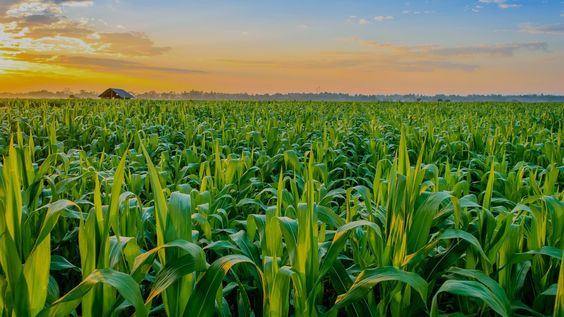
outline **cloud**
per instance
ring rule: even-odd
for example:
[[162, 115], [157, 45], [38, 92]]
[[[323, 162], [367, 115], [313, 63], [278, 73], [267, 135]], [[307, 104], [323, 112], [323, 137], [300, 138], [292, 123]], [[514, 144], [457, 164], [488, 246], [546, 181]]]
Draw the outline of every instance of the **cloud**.
[[335, 70], [350, 70], [374, 73], [385, 71], [408, 72], [429, 72], [441, 70], [471, 72], [476, 70], [480, 66], [464, 62], [447, 60], [442, 56], [419, 52], [413, 48], [355, 38], [354, 40], [374, 50], [367, 51], [348, 51], [324, 52], [306, 58], [296, 59], [224, 59], [218, 61], [230, 64], [243, 65], [247, 68], [270, 69], [274, 68], [282, 71], [290, 69], [300, 70], [311, 69], [316, 71]]
[[49, 2], [30, 1], [28, 2], [24, 2], [18, 3], [12, 6], [5, 12], [8, 17], [20, 18], [24, 17], [42, 15], [58, 15], [62, 14], [61, 8], [56, 4]]
[[499, 4], [498, 7], [502, 9], [517, 8], [522, 6], [519, 4], [511, 4], [501, 3], [503, 4]]
[[61, 6], [72, 7], [89, 7], [94, 5], [93, 1], [89, 0], [55, 0], [54, 2], [63, 5]]
[[397, 54], [407, 54], [413, 52], [413, 48], [408, 46], [396, 45], [398, 44], [385, 43], [377, 41], [368, 40], [356, 37], [353, 37], [352, 40], [357, 43], [361, 44], [363, 46], [373, 48], [380, 50], [384, 50], [393, 52]]
[[170, 50], [170, 47], [163, 47], [155, 46], [154, 42], [144, 33], [140, 32], [122, 32], [118, 33], [99, 33], [99, 40], [103, 43], [102, 46], [101, 51], [109, 53], [114, 53], [133, 56], [150, 56], [159, 55]]
[[510, 43], [498, 44], [489, 44], [453, 47], [446, 47], [434, 45], [404, 45], [374, 41], [355, 37], [351, 40], [370, 50], [351, 52], [340, 52], [334, 53], [333, 58], [322, 64], [311, 61], [304, 65], [294, 61], [279, 65], [283, 67], [292, 67], [292, 65], [302, 67], [315, 67], [319, 68], [330, 67], [360, 68], [370, 70], [384, 69], [403, 72], [430, 72], [438, 70], [444, 70], [466, 72], [473, 72], [480, 68], [480, 63], [467, 61], [471, 57], [475, 57], [473, 61], [484, 60], [483, 57], [498, 57], [508, 58], [520, 51], [547, 51], [548, 45], [543, 42]]
[[424, 61], [404, 62], [399, 64], [404, 68], [403, 71], [408, 71], [429, 72], [434, 71], [439, 69], [448, 70], [458, 70], [466, 72], [471, 72], [476, 71], [479, 67], [478, 65], [472, 64], [454, 62], [435, 60], [422, 60]]
[[520, 31], [523, 32], [533, 34], [564, 34], [564, 24], [540, 25], [538, 25], [527, 23], [520, 25]]
[[54, 20], [50, 23], [48, 23], [48, 19], [43, 18], [41, 23], [32, 24], [28, 23], [23, 28], [25, 38], [38, 39], [58, 36], [78, 38], [84, 40], [88, 40], [94, 37], [95, 30], [86, 23], [85, 22], [66, 20], [68, 19], [60, 20]]
[[346, 22], [348, 23], [346, 24], [354, 24], [363, 25], [370, 24], [370, 22], [368, 19], [356, 16], [349, 16]]
[[520, 43], [500, 44], [488, 45], [468, 46], [445, 48], [435, 48], [428, 51], [432, 54], [443, 56], [468, 56], [475, 55], [498, 56], [506, 57], [513, 56], [516, 51], [521, 50], [530, 50], [534, 51], [539, 50], [547, 50], [547, 43], [543, 42], [532, 42], [530, 43]]
[[513, 56], [518, 50], [544, 51], [548, 49], [548, 44], [544, 42], [511, 43], [497, 44], [488, 44], [469, 46], [447, 47], [440, 47], [431, 45], [421, 46], [410, 46], [385, 43], [357, 38], [353, 38], [353, 41], [365, 46], [381, 50], [387, 50], [397, 54], [426, 56], [443, 57], [457, 57], [480, 56], [507, 57]]
[[55, 22], [59, 21], [59, 19], [56, 15], [52, 15], [48, 14], [46, 15], [39, 14], [35, 15], [29, 15], [24, 18], [25, 23], [28, 25], [49, 24], [55, 23]]
[[378, 22], [383, 22], [387, 20], [392, 20], [395, 18], [392, 16], [385, 16], [379, 15], [381, 16], [375, 16], [373, 19]]
[[55, 54], [62, 52], [87, 53], [95, 53], [96, 49], [89, 43], [81, 39], [73, 37], [57, 36], [53, 36], [51, 37], [45, 37], [33, 40], [29, 39], [25, 39], [21, 43], [19, 48], [23, 48], [27, 51], [40, 52], [46, 53], [49, 52]]
[[310, 68], [319, 69], [335, 69], [348, 68], [366, 65], [367, 61], [366, 59], [349, 58], [338, 58], [323, 56], [323, 57], [308, 59], [309, 58], [299, 59], [223, 59], [218, 61], [225, 63], [252, 66], [263, 68], [265, 67], [285, 69], [305, 69], [303, 68], [312, 69]]
[[207, 72], [199, 70], [180, 68], [166, 67], [150, 66], [137, 62], [129, 61], [121, 59], [81, 56], [59, 56], [54, 61], [62, 65], [77, 66], [107, 71], [115, 70], [126, 71], [128, 70], [133, 71], [151, 71], [172, 73], [181, 74], [203, 74]]
[[438, 70], [446, 70], [470, 72], [476, 70], [479, 66], [471, 64], [427, 59], [420, 59], [406, 60], [402, 57], [361, 52], [333, 52], [329, 53], [323, 53], [319, 56], [299, 60], [281, 59], [265, 59], [261, 60], [251, 59], [225, 59], [219, 61], [230, 64], [245, 65], [246, 68], [255, 67], [260, 69], [269, 68], [273, 68], [281, 70], [296, 69], [294, 70], [312, 69], [317, 71], [336, 70], [360, 70], [364, 72], [380, 72], [385, 70], [401, 72], [430, 72]]
[[[522, 6], [519, 4], [512, 3], [508, 3], [507, 0], [479, 0], [479, 3], [488, 4], [492, 4], [497, 5], [497, 7], [501, 9], [504, 9], [517, 8]], [[474, 7], [477, 8], [479, 10], [478, 6]]]
[[[0, 0], [0, 65], [0, 72], [20, 75], [33, 73], [37, 74], [41, 73], [58, 76], [72, 76], [78, 72], [89, 71], [111, 75], [122, 74], [142, 77], [149, 73], [155, 77], [166, 75], [185, 76], [206, 73], [200, 70], [160, 65], [152, 60], [150, 64], [145, 64], [142, 57], [162, 55], [172, 48], [157, 45], [146, 33], [129, 31], [125, 27], [106, 24], [102, 26], [93, 19], [71, 19], [64, 15], [67, 9], [79, 10], [94, 5], [94, 1], [80, 0]], [[106, 31], [100, 32], [101, 27]]]
[[0, 1], [0, 15], [2, 15], [12, 6], [18, 2], [20, 1], [18, 0], [4, 0]]
[[403, 13], [401, 14], [410, 15], [424, 15], [433, 14], [436, 12], [432, 10], [405, 10], [401, 12]]
[[136, 62], [129, 60], [91, 56], [82, 56], [54, 55], [21, 53], [13, 56], [13, 59], [18, 61], [74, 67], [77, 67], [81, 69], [88, 69], [96, 71], [111, 72], [117, 71], [124, 72], [150, 71], [179, 74], [205, 74], [206, 72], [199, 70], [181, 68], [167, 67], [149, 66], [142, 63]]
[[371, 21], [378, 22], [382, 22], [390, 20], [392, 20], [395, 18], [392, 16], [385, 16], [383, 15], [375, 16], [371, 19], [357, 16], [352, 15], [354, 16], [349, 16], [346, 21], [347, 24], [353, 24], [364, 25], [371, 24]]
[[37, 16], [41, 15], [54, 16], [62, 15], [64, 7], [86, 7], [91, 6], [95, 3], [91, 0], [0, 0], [0, 23], [13, 21], [16, 18], [23, 18], [29, 16]]
[[[10, 29], [2, 28], [4, 42], [11, 42], [12, 46], [25, 50], [44, 52], [51, 50], [55, 53], [60, 53], [63, 49], [71, 53], [96, 53], [106, 55], [129, 56], [155, 56], [168, 52], [170, 48], [156, 45], [148, 35], [142, 32], [124, 31], [124, 27], [113, 27], [120, 32], [98, 32], [96, 25], [89, 19], [73, 20], [68, 18], [62, 13], [65, 7], [83, 8], [94, 5], [92, 0], [0, 0], [0, 25], [11, 25]], [[76, 44], [75, 48], [70, 44]]]

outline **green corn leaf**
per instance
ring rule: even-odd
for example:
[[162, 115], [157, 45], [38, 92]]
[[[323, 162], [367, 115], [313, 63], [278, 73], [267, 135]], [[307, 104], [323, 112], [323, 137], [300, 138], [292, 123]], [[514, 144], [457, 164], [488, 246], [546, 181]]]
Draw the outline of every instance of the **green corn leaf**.
[[321, 266], [319, 270], [318, 280], [317, 283], [321, 282], [321, 280], [330, 269], [347, 242], [348, 237], [352, 232], [356, 228], [364, 226], [368, 229], [372, 230], [382, 240], [382, 234], [380, 228], [374, 223], [362, 220], [348, 223], [340, 227], [336, 232], [329, 248], [325, 257], [322, 262]]
[[407, 242], [408, 253], [414, 252], [424, 246], [428, 241], [432, 224], [435, 217], [442, 202], [451, 197], [450, 192], [438, 192], [436, 193], [431, 193], [419, 206], [415, 212], [412, 225], [408, 234], [408, 244]]
[[[244, 263], [248, 263], [254, 266], [254, 262], [247, 257], [240, 255], [229, 255], [216, 260], [208, 269], [202, 277], [197, 283], [195, 292], [192, 295], [187, 305], [184, 316], [199, 316], [203, 317], [210, 316], [214, 316], [215, 312], [215, 307], [214, 303], [216, 294], [226, 274], [236, 265]], [[258, 271], [261, 279], [261, 281], [257, 281], [262, 288], [262, 272]]]
[[[154, 165], [145, 147], [141, 143], [141, 148], [147, 163], [149, 178], [154, 197], [155, 205], [155, 211], [157, 243], [158, 245], [162, 245], [166, 242], [165, 239], [166, 228], [168, 215], [166, 199], [163, 192], [160, 181], [159, 174]], [[161, 263], [165, 264], [165, 258], [164, 253], [160, 253], [159, 255]]]
[[171, 285], [186, 275], [198, 271], [204, 271], [206, 268], [205, 258], [203, 252], [199, 252], [196, 257], [194, 254], [187, 254], [176, 259], [168, 262], [158, 274], [148, 297], [146, 300], [147, 304]]
[[564, 264], [563, 266], [561, 262], [558, 278], [557, 290], [556, 294], [554, 312], [554, 316], [558, 316], [563, 314], [564, 312]]
[[520, 253], [516, 253], [512, 255], [509, 264], [513, 264], [518, 263], [532, 259], [536, 255], [543, 255], [548, 256], [561, 261], [564, 253], [562, 249], [557, 248], [548, 246], [545, 246], [538, 250], [532, 250]]
[[431, 312], [431, 317], [439, 316], [438, 295], [442, 293], [449, 293], [455, 295], [470, 297], [474, 297], [480, 299], [493, 310], [500, 315], [504, 317], [508, 317], [511, 316], [511, 310], [505, 304], [503, 298], [504, 294], [496, 294], [485, 285], [477, 281], [457, 280], [447, 280], [441, 286], [434, 296], [432, 301]]
[[23, 272], [26, 281], [29, 299], [29, 310], [31, 316], [35, 316], [44, 307], [48, 292], [49, 274], [49, 265], [46, 264], [51, 262], [51, 247], [50, 234], [48, 234], [43, 241], [37, 244], [24, 265]]
[[47, 208], [47, 211], [39, 234], [36, 240], [35, 244], [37, 245], [41, 243], [49, 234], [55, 226], [61, 214], [67, 209], [73, 207], [80, 209], [77, 204], [71, 201], [67, 200], [60, 200], [53, 203], [49, 204], [41, 208]]
[[475, 279], [484, 285], [492, 292], [497, 295], [495, 299], [500, 301], [500, 303], [504, 306], [506, 311], [511, 311], [511, 304], [509, 299], [506, 294], [504, 289], [495, 281], [481, 271], [475, 270], [457, 268], [453, 268], [449, 271], [457, 275], [462, 276], [469, 278]]
[[107, 230], [108, 232], [111, 225], [115, 233], [119, 235], [119, 227], [117, 222], [118, 218], [118, 214], [120, 202], [121, 189], [124, 182], [125, 172], [125, 167], [128, 150], [126, 149], [117, 167], [113, 177], [113, 182], [111, 190], [111, 198], [109, 208], [108, 223]]
[[132, 275], [138, 282], [142, 281], [145, 275], [150, 268], [153, 263], [158, 252], [164, 249], [171, 248], [177, 248], [191, 255], [194, 259], [199, 259], [204, 257], [202, 248], [195, 244], [184, 240], [176, 240], [152, 249], [138, 256], [135, 260], [132, 270]]
[[104, 269], [94, 271], [84, 279], [81, 283], [41, 312], [40, 317], [51, 316], [68, 316], [79, 304], [83, 296], [87, 294], [94, 286], [101, 283], [108, 285], [117, 290], [122, 297], [135, 307], [136, 316], [143, 317], [148, 316], [138, 284], [134, 281], [132, 277], [124, 273], [108, 269]]
[[192, 205], [191, 196], [189, 195], [178, 192], [173, 192], [170, 197], [168, 203], [168, 210], [169, 222], [167, 225], [167, 238], [171, 240], [176, 239], [182, 239], [191, 242], [192, 240]]
[[483, 250], [481, 245], [477, 238], [465, 231], [457, 229], [447, 229], [438, 236], [437, 235], [436, 240], [443, 240], [460, 239], [464, 240], [472, 245], [480, 254], [485, 261], [490, 262], [487, 256]]
[[67, 259], [62, 256], [58, 255], [52, 255], [51, 257], [50, 270], [52, 271], [56, 271], [72, 269], [77, 271], [81, 270], [76, 266], [68, 261]]
[[338, 296], [334, 306], [332, 307], [330, 311], [338, 310], [348, 304], [364, 299], [367, 293], [379, 283], [387, 281], [398, 281], [406, 284], [413, 288], [420, 296], [423, 301], [426, 301], [428, 290], [428, 283], [416, 273], [402, 271], [393, 267], [380, 267], [382, 268], [368, 269], [362, 272], [348, 291], [344, 294]]

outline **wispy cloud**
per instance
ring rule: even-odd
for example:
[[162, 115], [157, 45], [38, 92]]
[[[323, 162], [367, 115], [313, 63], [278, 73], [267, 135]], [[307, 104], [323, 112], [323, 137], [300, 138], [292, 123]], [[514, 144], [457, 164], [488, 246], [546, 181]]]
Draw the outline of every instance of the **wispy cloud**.
[[429, 53], [441, 56], [464, 56], [479, 55], [494, 56], [509, 57], [514, 55], [516, 51], [522, 50], [539, 51], [547, 50], [548, 45], [544, 42], [532, 42], [530, 43], [519, 43], [499, 44], [489, 45], [467, 46], [443, 48], [435, 48], [428, 50]]
[[386, 54], [378, 54], [362, 52], [325, 52], [316, 57], [300, 59], [265, 59], [261, 60], [251, 59], [228, 59], [220, 60], [220, 62], [231, 64], [244, 65], [247, 67], [256, 67], [261, 69], [267, 67], [282, 70], [294, 69], [298, 70], [309, 69], [319, 71], [336, 70], [361, 70], [368, 73], [384, 71], [401, 72], [409, 72], [416, 73], [443, 70], [471, 72], [476, 70], [479, 66], [471, 64], [439, 60], [419, 59], [410, 60]]
[[101, 45], [99, 49], [101, 52], [121, 54], [121, 55], [140, 56], [150, 56], [159, 55], [170, 50], [170, 47], [164, 47], [156, 46], [152, 40], [144, 33], [140, 32], [119, 32], [115, 33], [99, 33], [99, 41]]
[[375, 16], [372, 18], [368, 18], [356, 16], [352, 15], [354, 16], [349, 16], [346, 21], [347, 24], [352, 24], [365, 25], [373, 23], [371, 22], [375, 22], [379, 23], [387, 21], [394, 20], [394, 16], [386, 15], [381, 15]]
[[486, 56], [499, 57], [508, 57], [513, 56], [516, 52], [521, 50], [538, 51], [544, 51], [548, 49], [548, 44], [544, 42], [507, 43], [497, 44], [488, 44], [468, 46], [447, 47], [443, 47], [432, 45], [423, 45], [417, 46], [401, 45], [368, 40], [353, 37], [354, 41], [364, 46], [374, 48], [380, 50], [386, 50], [406, 55], [421, 56], [448, 57]]
[[[473, 72], [480, 68], [480, 63], [476, 62], [489, 57], [502, 57], [506, 58], [514, 56], [519, 51], [543, 51], [547, 49], [548, 45], [543, 42], [488, 44], [467, 46], [450, 47], [446, 47], [434, 45], [405, 45], [375, 41], [354, 37], [352, 40], [364, 47], [372, 49], [368, 52], [365, 52], [363, 57], [367, 61], [365, 66], [375, 66], [374, 61], [385, 61], [389, 67], [397, 71], [412, 72], [428, 72], [436, 70], [444, 70], [468, 72]], [[470, 57], [474, 62], [467, 62]], [[380, 63], [376, 65], [383, 67]]]
[[130, 70], [131, 71], [151, 71], [172, 73], [181, 74], [204, 74], [207, 72], [199, 70], [182, 68], [172, 67], [165, 67], [149, 66], [142, 63], [119, 59], [103, 58], [80, 56], [61, 56], [54, 60], [60, 63], [59, 64], [85, 67], [89, 67], [106, 71], [109, 70], [114, 70], [118, 69], [124, 71]]
[[404, 10], [403, 9], [402, 14], [409, 15], [424, 15], [433, 14], [436, 12], [432, 10]]
[[29, 16], [46, 15], [58, 15], [62, 13], [61, 7], [54, 3], [48, 2], [30, 1], [28, 2], [24, 2], [18, 3], [12, 6], [5, 12], [8, 17], [19, 18], [24, 18]]
[[355, 37], [353, 41], [371, 50], [363, 50], [328, 52], [323, 52], [316, 56], [299, 59], [224, 59], [219, 61], [225, 63], [243, 65], [247, 67], [284, 69], [308, 69], [321, 71], [330, 69], [349, 70], [361, 70], [365, 72], [377, 72], [382, 70], [394, 72], [406, 72], [415, 73], [441, 71], [475, 72], [481, 65], [464, 61], [465, 57], [473, 55], [494, 56], [512, 56], [515, 51], [522, 49], [543, 49], [547, 45], [543, 43], [529, 43], [507, 44], [460, 47], [440, 47], [431, 45], [417, 46], [401, 45], [368, 40]]
[[129, 72], [148, 71], [182, 74], [206, 74], [206, 72], [199, 70], [182, 68], [149, 66], [141, 63], [123, 59], [110, 58], [87, 56], [58, 55], [54, 56], [43, 54], [36, 54], [20, 53], [12, 56], [11, 59], [17, 61], [45, 64], [61, 65], [106, 72], [111, 71]]
[[356, 16], [352, 15], [354, 16], [349, 16], [346, 21], [347, 24], [354, 24], [363, 25], [370, 24], [370, 22], [368, 19]]
[[471, 11], [475, 13], [479, 13], [480, 11], [480, 10], [484, 7], [480, 5], [476, 5], [470, 9]]
[[564, 34], [564, 24], [558, 23], [560, 24], [543, 25], [527, 23], [520, 25], [520, 31], [523, 32], [533, 34]]
[[394, 17], [392, 16], [387, 15], [389, 16], [378, 15], [380, 16], [375, 16], [373, 19], [374, 21], [379, 22], [383, 22], [389, 20], [394, 20]]
[[521, 7], [521, 4], [514, 3], [510, 3], [506, 0], [479, 0], [479, 3], [486, 4], [491, 4], [495, 5], [499, 8], [501, 9], [505, 9], [516, 8]]
[[90, 0], [56, 0], [53, 2], [58, 3], [59, 3], [64, 6], [69, 7], [88, 7], [93, 6], [94, 2]]
[[448, 70], [469, 72], [473, 72], [477, 70], [479, 66], [475, 64], [464, 63], [460, 62], [455, 62], [440, 60], [424, 60], [420, 61], [402, 62], [399, 65], [404, 68], [404, 71], [419, 72], [430, 72], [438, 70]]

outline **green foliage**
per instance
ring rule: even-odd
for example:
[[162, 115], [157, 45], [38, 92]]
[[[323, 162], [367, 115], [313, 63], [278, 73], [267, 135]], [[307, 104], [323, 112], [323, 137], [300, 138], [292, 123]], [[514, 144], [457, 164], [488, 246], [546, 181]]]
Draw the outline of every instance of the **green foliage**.
[[445, 104], [273, 102], [208, 102], [0, 100], [0, 317], [9, 316], [321, 316], [437, 316], [441, 315], [502, 316], [560, 316], [564, 314], [564, 186], [563, 105], [553, 104]]

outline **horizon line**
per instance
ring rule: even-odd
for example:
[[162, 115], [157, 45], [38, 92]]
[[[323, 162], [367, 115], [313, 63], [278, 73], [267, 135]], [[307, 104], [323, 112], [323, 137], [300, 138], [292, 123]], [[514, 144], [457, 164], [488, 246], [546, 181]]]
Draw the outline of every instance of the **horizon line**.
[[[433, 97], [441, 96], [460, 97], [485, 97], [489, 96], [504, 97], [531, 97], [535, 96], [550, 97], [560, 97], [564, 98], [564, 92], [559, 94], [539, 92], [507, 93], [498, 93], [494, 92], [486, 93], [472, 93], [468, 94], [450, 93], [440, 93], [428, 94], [412, 92], [413, 93], [356, 93], [332, 91], [323, 91], [313, 92], [303, 91], [281, 92], [229, 92], [209, 90], [191, 90], [159, 91], [154, 90], [146, 91], [139, 91], [123, 89], [136, 95], [159, 94], [157, 95], [168, 94], [176, 95], [189, 94], [220, 95], [246, 95], [252, 97], [286, 95], [341, 95], [353, 97], [385, 97], [400, 96]], [[65, 95], [69, 96], [78, 95], [94, 95], [98, 96], [101, 93], [94, 90], [88, 90], [82, 89], [78, 91], [66, 90], [51, 90], [43, 89], [41, 90], [32, 90], [24, 92], [8, 92], [6, 91], [0, 92], [0, 95], [4, 95], [23, 96], [33, 94], [42, 94]], [[112, 89], [117, 87], [108, 87]]]

